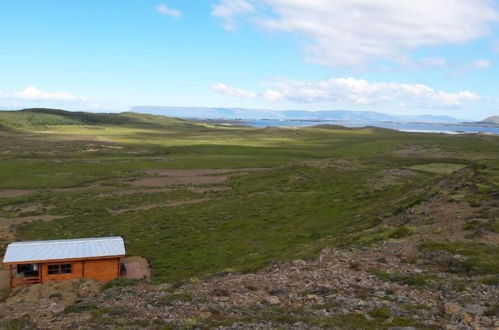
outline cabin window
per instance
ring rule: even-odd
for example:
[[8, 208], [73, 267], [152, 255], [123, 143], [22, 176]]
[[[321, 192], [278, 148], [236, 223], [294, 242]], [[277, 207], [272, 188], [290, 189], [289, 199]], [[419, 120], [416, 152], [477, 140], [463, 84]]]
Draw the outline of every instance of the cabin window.
[[60, 268], [61, 275], [62, 274], [67, 274], [72, 272], [72, 265], [70, 264], [62, 264]]
[[68, 274], [72, 272], [72, 264], [58, 264], [54, 265], [48, 265], [48, 273], [49, 275], [64, 274]]
[[58, 274], [59, 272], [59, 265], [48, 265], [48, 274], [51, 275]]

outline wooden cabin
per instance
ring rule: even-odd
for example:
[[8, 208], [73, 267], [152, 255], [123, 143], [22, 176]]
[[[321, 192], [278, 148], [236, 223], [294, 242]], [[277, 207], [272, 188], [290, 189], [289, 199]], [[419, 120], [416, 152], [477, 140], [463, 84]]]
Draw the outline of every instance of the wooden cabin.
[[120, 276], [120, 259], [126, 255], [123, 238], [119, 237], [104, 237], [100, 238], [68, 239], [60, 240], [17, 242], [9, 244], [3, 262], [10, 267], [10, 287], [13, 288], [25, 285], [43, 283], [50, 281], [60, 281], [81, 278], [93, 279], [103, 282], [108, 282]]

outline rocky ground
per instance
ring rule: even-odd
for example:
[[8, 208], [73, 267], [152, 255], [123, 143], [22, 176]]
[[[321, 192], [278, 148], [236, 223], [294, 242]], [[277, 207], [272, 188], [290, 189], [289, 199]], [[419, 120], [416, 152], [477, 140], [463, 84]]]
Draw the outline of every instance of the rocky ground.
[[[118, 282], [109, 289], [91, 281], [79, 281], [41, 285], [20, 289], [0, 306], [0, 315], [5, 319], [15, 319], [3, 323], [48, 329], [79, 328], [163, 328], [168, 326], [174, 328], [264, 329], [275, 328], [308, 329], [331, 328], [377, 328], [410, 329], [414, 328], [455, 329], [493, 329], [499, 327], [498, 288], [476, 282], [462, 283], [458, 276], [438, 271], [439, 266], [429, 259], [408, 260], [399, 253], [401, 242], [387, 242], [367, 249], [339, 250], [325, 249], [316, 260], [303, 260], [273, 265], [256, 273], [219, 275], [205, 281], [190, 283], [176, 288], [166, 284], [158, 285]], [[387, 281], [379, 276], [379, 271], [403, 275], [421, 282]], [[430, 274], [434, 275], [431, 281], [422, 280]]]
[[[212, 328], [219, 329], [433, 329], [499, 329], [499, 297], [497, 255], [487, 255], [488, 251], [496, 251], [499, 238], [497, 231], [489, 230], [499, 213], [497, 200], [477, 206], [458, 197], [460, 186], [442, 186], [442, 192], [407, 211], [387, 218], [373, 230], [360, 233], [354, 240], [367, 244], [324, 250], [313, 259], [283, 263], [277, 262], [261, 270], [247, 274], [234, 273], [220, 274], [203, 280], [192, 279], [182, 285], [152, 284], [147, 281], [116, 281], [103, 286], [96, 282], [79, 280], [61, 283], [52, 283], [17, 289], [0, 304], [0, 328], [79, 329], [123, 328], [182, 329]], [[434, 249], [422, 248], [427, 241], [462, 245], [477, 244], [475, 252], [486, 251], [477, 256]], [[383, 225], [400, 226], [400, 230], [385, 236]]]

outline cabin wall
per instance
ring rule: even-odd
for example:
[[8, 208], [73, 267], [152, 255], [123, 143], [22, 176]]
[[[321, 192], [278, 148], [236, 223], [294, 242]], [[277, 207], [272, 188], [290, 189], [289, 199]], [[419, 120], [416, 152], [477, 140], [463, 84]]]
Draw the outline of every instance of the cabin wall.
[[108, 282], [120, 276], [119, 275], [120, 258], [114, 258], [110, 259], [84, 260], [84, 273], [83, 277], [97, 280], [103, 282]]
[[[71, 260], [55, 262], [49, 262], [40, 264], [40, 283], [45, 283], [49, 281], [61, 281], [82, 278], [94, 279], [105, 283], [120, 277], [120, 258], [114, 258], [79, 260]], [[62, 265], [64, 264], [71, 264], [71, 273], [63, 274], [60, 273], [56, 274], [49, 274], [49, 265]]]
[[[45, 283], [49, 281], [56, 281], [69, 280], [83, 277], [83, 261], [66, 261], [68, 262], [49, 263], [41, 264], [41, 283]], [[66, 264], [72, 264], [72, 272], [68, 274], [48, 274], [48, 266], [54, 264], [59, 264], [57, 265]]]

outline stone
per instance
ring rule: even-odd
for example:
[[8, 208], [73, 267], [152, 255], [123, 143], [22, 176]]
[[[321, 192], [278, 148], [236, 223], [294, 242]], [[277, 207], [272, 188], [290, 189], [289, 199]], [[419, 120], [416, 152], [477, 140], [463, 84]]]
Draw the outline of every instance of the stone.
[[305, 323], [301, 322], [297, 322], [293, 324], [292, 329], [295, 330], [305, 330], [310, 328]]
[[58, 314], [64, 311], [65, 307], [63, 305], [55, 304], [51, 304], [49, 307], [49, 309], [52, 313], [57, 314]]
[[464, 312], [459, 312], [461, 313], [457, 313], [451, 316], [450, 321], [453, 323], [470, 323], [474, 321], [474, 318], [470, 315]]
[[484, 313], [486, 309], [486, 308], [480, 305], [476, 304], [468, 304], [464, 307], [463, 311], [470, 314], [475, 315], [480, 315]]
[[462, 306], [457, 303], [453, 302], [446, 302], [444, 306], [444, 310], [445, 314], [452, 315], [457, 313], [462, 310]]
[[301, 259], [297, 259], [299, 260], [294, 260], [292, 263], [293, 265], [298, 266], [304, 266], [308, 263], [307, 262]]
[[268, 296], [266, 297], [265, 298], [265, 302], [272, 305], [276, 305], [280, 303], [280, 301], [278, 297], [274, 296]]
[[469, 323], [474, 322], [474, 317], [464, 312], [461, 313], [462, 319], [463, 321]]
[[157, 285], [156, 289], [159, 291], [162, 291], [167, 290], [171, 288], [171, 284], [166, 283], [162, 283], [162, 284]]
[[198, 318], [205, 319], [209, 319], [212, 315], [212, 313], [208, 311], [202, 311], [204, 312], [200, 312], [198, 316], [200, 317]]

